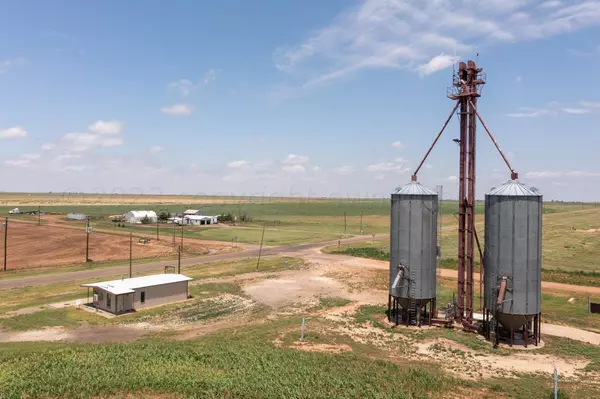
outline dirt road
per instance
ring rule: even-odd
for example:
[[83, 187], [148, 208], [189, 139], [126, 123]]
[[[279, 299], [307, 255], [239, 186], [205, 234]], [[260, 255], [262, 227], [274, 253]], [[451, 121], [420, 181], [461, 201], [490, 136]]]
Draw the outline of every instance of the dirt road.
[[[19, 278], [11, 278], [0, 280], [0, 289], [7, 289], [41, 285], [98, 278], [117, 275], [128, 275], [129, 271], [128, 263], [89, 270], [62, 272], [59, 270], [55, 273]], [[244, 251], [211, 255], [207, 255], [200, 257], [185, 258], [181, 260], [181, 265], [186, 266], [202, 264], [217, 261], [259, 256], [259, 249], [253, 249]], [[262, 256], [285, 254], [296, 256], [306, 250], [318, 250], [323, 247], [337, 244], [338, 240], [322, 242], [308, 244], [263, 248], [262, 252]], [[151, 262], [140, 264], [136, 264], [134, 268], [136, 272], [163, 271], [165, 266], [173, 266], [177, 264], [176, 258], [172, 260]], [[341, 240], [344, 244], [349, 243], [373, 240], [373, 236], [358, 236]]]

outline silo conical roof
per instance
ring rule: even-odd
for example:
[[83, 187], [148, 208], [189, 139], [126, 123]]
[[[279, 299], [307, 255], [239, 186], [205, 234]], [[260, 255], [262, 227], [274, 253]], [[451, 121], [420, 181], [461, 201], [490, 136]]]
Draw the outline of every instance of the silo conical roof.
[[496, 188], [492, 188], [486, 195], [501, 196], [543, 196], [536, 188], [527, 186], [517, 180], [509, 180], [501, 186]]
[[436, 192], [429, 189], [417, 182], [413, 181], [403, 186], [395, 188], [394, 194], [407, 195], [437, 195]]

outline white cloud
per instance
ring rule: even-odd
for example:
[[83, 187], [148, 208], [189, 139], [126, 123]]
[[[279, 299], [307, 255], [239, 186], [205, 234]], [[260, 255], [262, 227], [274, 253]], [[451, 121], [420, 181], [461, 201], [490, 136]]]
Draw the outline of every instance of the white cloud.
[[402, 69], [427, 74], [451, 65], [454, 57], [445, 54], [473, 53], [473, 48], [482, 49], [498, 43], [510, 44], [515, 42], [537, 40], [586, 28], [600, 23], [600, 2], [590, 0], [581, 0], [574, 4], [548, 1], [537, 7], [531, 7], [532, 0], [488, 0], [484, 2], [472, 0], [365, 0], [357, 6], [351, 6], [333, 18], [330, 23], [309, 33], [306, 39], [294, 45], [285, 45], [276, 49], [273, 54], [275, 68], [288, 74], [290, 78], [299, 80], [297, 86], [306, 88], [331, 82], [365, 70], [378, 69]]
[[537, 108], [521, 107], [517, 113], [509, 113], [505, 116], [516, 118], [529, 118], [538, 117], [544, 115], [562, 113], [577, 115], [587, 114], [593, 111], [600, 110], [600, 102], [586, 101], [583, 100], [578, 102], [579, 107], [567, 106], [555, 101], [549, 102], [545, 108]]
[[306, 163], [309, 161], [309, 157], [301, 155], [291, 154], [289, 154], [285, 159], [280, 162], [283, 164], [289, 165], [302, 164]]
[[344, 175], [348, 175], [354, 172], [355, 168], [353, 166], [345, 165], [335, 169], [334, 172], [340, 174]]
[[63, 168], [62, 167], [62, 171], [69, 172], [81, 172], [85, 170], [91, 169], [91, 167], [86, 165], [70, 165]]
[[297, 173], [302, 173], [305, 171], [305, 167], [301, 165], [297, 164], [293, 165], [286, 165], [282, 167], [282, 170], [286, 172]]
[[5, 164], [12, 166], [21, 167], [25, 167], [31, 165], [33, 161], [37, 160], [42, 156], [39, 154], [22, 154], [19, 158], [11, 160], [7, 160], [6, 159]]
[[13, 139], [23, 138], [27, 136], [28, 136], [28, 132], [21, 126], [16, 126], [14, 127], [9, 128], [2, 130], [0, 130], [0, 138]]
[[589, 57], [595, 54], [592, 52], [575, 49], [567, 49], [567, 52], [572, 55], [582, 57]]
[[202, 86], [207, 84], [215, 80], [217, 76], [217, 72], [214, 68], [205, 72], [202, 80], [196, 83], [189, 79], [185, 78], [169, 83], [167, 86], [168, 89], [179, 92], [183, 96], [188, 96], [194, 91]]
[[449, 182], [454, 182], [458, 181], [458, 177], [453, 175], [452, 176], [448, 176], [446, 180]]
[[569, 114], [585, 114], [590, 112], [590, 110], [586, 108], [562, 108], [562, 111]]
[[600, 108], [600, 102], [594, 102], [582, 100], [578, 103], [583, 107], [590, 109], [596, 108]]
[[549, 114], [551, 111], [547, 109], [540, 109], [524, 107], [522, 107], [518, 110], [521, 112], [514, 113], [510, 113], [506, 114], [507, 117], [516, 118], [533, 118]]
[[88, 129], [90, 132], [95, 133], [101, 135], [116, 135], [121, 133], [122, 129], [122, 123], [117, 120], [112, 120], [106, 121], [102, 120], [98, 120], [89, 126]]
[[442, 53], [442, 54], [434, 57], [427, 63], [419, 66], [420, 74], [422, 76], [427, 76], [431, 74], [454, 65], [461, 57], [455, 56], [446, 55]]
[[53, 149], [56, 148], [56, 144], [52, 143], [44, 143], [41, 147], [42, 150], [44, 151], [48, 151]]
[[426, 169], [432, 169], [433, 167], [434, 166], [428, 163], [425, 163], [424, 166]]
[[313, 166], [312, 169], [313, 172], [318, 172], [322, 169], [318, 166]]
[[375, 180], [381, 180], [385, 179], [386, 175], [377, 175], [373, 178], [375, 178]]
[[149, 150], [150, 153], [157, 153], [163, 151], [164, 149], [163, 147], [158, 145], [155, 145], [149, 148]]
[[251, 164], [247, 161], [243, 160], [238, 160], [240, 161], [233, 161], [228, 163], [227, 166], [229, 168], [240, 169], [244, 168], [248, 168], [250, 165]]
[[190, 94], [197, 86], [191, 80], [187, 79], [180, 79], [180, 80], [173, 82], [169, 83], [167, 87], [172, 90], [174, 90], [179, 91], [180, 95], [186, 96]]
[[538, 7], [542, 9], [547, 9], [556, 8], [561, 6], [564, 4], [563, 1], [557, 0], [548, 0], [550, 1], [545, 1], [541, 3]]
[[576, 177], [574, 178], [583, 177], [600, 177], [600, 172], [595, 172], [581, 171], [575, 170], [577, 171], [568, 171], [564, 172], [554, 171], [547, 171], [527, 172], [525, 176], [532, 178], [551, 178], [572, 177]]
[[83, 133], [67, 133], [62, 137], [62, 141], [68, 150], [75, 152], [82, 152], [99, 147], [113, 147], [123, 145], [123, 139], [119, 137], [106, 137], [93, 133], [85, 132]]
[[404, 144], [400, 141], [394, 141], [391, 145], [391, 147], [398, 149], [400, 149], [404, 148]]
[[411, 168], [405, 167], [401, 164], [390, 162], [379, 162], [381, 163], [374, 164], [367, 166], [366, 171], [373, 172], [389, 172], [393, 171], [399, 174], [403, 174], [411, 170], [409, 169]]
[[208, 70], [204, 75], [203, 82], [205, 84], [211, 83], [209, 82], [216, 80], [217, 71], [214, 69], [210, 69], [212, 70]]
[[5, 73], [9, 71], [9, 69], [11, 69], [17, 66], [21, 65], [25, 63], [25, 60], [22, 58], [14, 58], [12, 59], [0, 60], [0, 75]]
[[56, 159], [60, 161], [60, 160], [75, 159], [80, 159], [82, 156], [79, 154], [71, 154], [67, 153], [65, 154], [61, 154], [56, 157]]
[[177, 103], [179, 104], [175, 104], [168, 106], [162, 107], [161, 110], [164, 113], [170, 115], [189, 115], [192, 113], [192, 109], [190, 105], [182, 103]]

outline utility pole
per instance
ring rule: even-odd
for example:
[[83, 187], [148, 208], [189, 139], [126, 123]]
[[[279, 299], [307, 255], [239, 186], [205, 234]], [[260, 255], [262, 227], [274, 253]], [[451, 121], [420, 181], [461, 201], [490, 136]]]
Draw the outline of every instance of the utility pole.
[[42, 225], [41, 224], [41, 208], [42, 207], [38, 206], [38, 226]]
[[176, 232], [176, 225], [174, 219], [173, 222], [173, 235], [172, 233], [173, 239], [173, 246], [175, 246], [176, 240], [175, 236]]
[[261, 238], [261, 240], [259, 250], [259, 254], [257, 263], [256, 270], [258, 270], [261, 257], [263, 242], [266, 225], [264, 223]]
[[178, 274], [181, 274], [181, 246], [179, 246], [178, 249]]
[[183, 240], [184, 232], [183, 225], [183, 221], [182, 219], [181, 232], [181, 240], [180, 245], [182, 251], [183, 249]]
[[360, 218], [360, 233], [362, 236], [363, 228], [363, 211], [361, 211]]
[[159, 240], [159, 220], [157, 216], [156, 229], [156, 238], [158, 242]]
[[344, 211], [344, 232], [346, 233], [347, 228], [347, 224], [346, 211]]
[[132, 232], [130, 232], [130, 239], [129, 263], [129, 278], [132, 278]]
[[89, 237], [90, 229], [89, 224], [90, 220], [89, 215], [86, 220], [86, 250], [85, 261], [86, 263], [89, 262]]
[[8, 217], [6, 217], [5, 220], [4, 227], [5, 231], [4, 242], [4, 257], [3, 270], [6, 271], [7, 271], [7, 246], [8, 226]]

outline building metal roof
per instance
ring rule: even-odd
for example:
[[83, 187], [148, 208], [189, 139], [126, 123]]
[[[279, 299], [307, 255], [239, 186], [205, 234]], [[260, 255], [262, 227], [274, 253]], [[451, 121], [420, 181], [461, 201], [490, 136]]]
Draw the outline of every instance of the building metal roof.
[[517, 180], [509, 180], [501, 186], [497, 188], [493, 188], [485, 195], [502, 196], [543, 196], [537, 189], [533, 187], [529, 187], [522, 183]]
[[133, 210], [128, 213], [130, 213], [135, 217], [137, 218], [138, 217], [142, 218], [146, 216], [147, 216], [150, 218], [156, 218], [157, 216], [155, 212], [153, 211], [135, 211]]
[[411, 182], [403, 186], [395, 188], [394, 194], [407, 195], [437, 195], [437, 193], [425, 187], [417, 182]]
[[119, 295], [123, 294], [132, 293], [137, 289], [154, 286], [181, 282], [193, 280], [194, 279], [181, 274], [164, 273], [166, 274], [160, 274], [116, 280], [95, 283], [83, 284], [80, 287], [95, 287], [100, 288], [115, 295]]
[[183, 212], [184, 215], [194, 215], [200, 212], [200, 210], [198, 210], [188, 209]]

